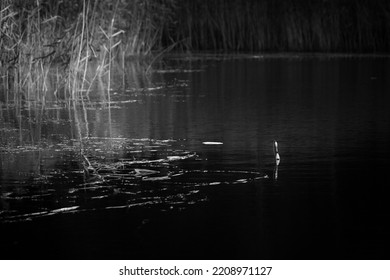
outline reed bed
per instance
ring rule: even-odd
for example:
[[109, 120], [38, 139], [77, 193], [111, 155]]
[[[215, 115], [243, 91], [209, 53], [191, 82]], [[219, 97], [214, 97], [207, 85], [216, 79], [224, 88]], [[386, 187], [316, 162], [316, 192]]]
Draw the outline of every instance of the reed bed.
[[179, 8], [177, 24], [173, 35], [176, 41], [181, 42], [180, 47], [185, 50], [250, 51], [254, 52], [263, 51], [334, 52], [388, 52], [390, 48], [390, 2], [385, 0], [304, 0], [300, 1], [270, 0], [216, 0], [212, 1], [202, 0], [185, 1]]
[[[111, 76], [111, 66], [114, 60], [131, 56], [149, 55], [161, 41], [162, 31], [165, 25], [161, 22], [166, 17], [158, 13], [161, 6], [169, 13], [168, 9], [164, 8], [169, 1], [156, 2], [147, 0], [125, 1], [72, 0], [66, 1], [44, 0], [1, 0], [0, 5], [0, 100], [19, 102], [29, 100], [45, 102], [48, 92], [58, 98], [69, 100], [84, 100], [95, 79], [104, 80], [109, 95]], [[95, 67], [95, 74], [92, 79], [88, 79], [87, 73], [91, 62]], [[53, 74], [58, 83], [54, 90], [47, 84], [49, 80], [53, 81]]]
[[[123, 61], [129, 57], [150, 57], [150, 63], [154, 63], [161, 54], [171, 50], [180, 51], [238, 51], [261, 52], [388, 52], [390, 48], [390, 2], [385, 0], [304, 0], [300, 1], [268, 0], [189, 0], [185, 1], [171, 0], [72, 0], [65, 1], [47, 0], [1, 0], [0, 8], [0, 101], [13, 99], [15, 103], [30, 100], [45, 102], [49, 91], [56, 98], [68, 100], [83, 100], [88, 97], [91, 86], [96, 79], [105, 83], [108, 95], [111, 88], [111, 68], [114, 61]], [[87, 74], [87, 69], [91, 69], [91, 62], [95, 68], [93, 76]], [[54, 88], [48, 84], [48, 80], [59, 82]]]

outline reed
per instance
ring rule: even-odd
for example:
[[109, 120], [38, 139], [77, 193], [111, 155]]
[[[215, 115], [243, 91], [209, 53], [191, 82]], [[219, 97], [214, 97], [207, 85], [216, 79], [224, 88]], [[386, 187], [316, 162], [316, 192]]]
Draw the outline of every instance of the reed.
[[[111, 66], [114, 61], [130, 57], [151, 56], [151, 63], [155, 62], [162, 53], [173, 50], [178, 51], [247, 51], [251, 52], [268, 51], [342, 52], [390, 52], [390, 2], [385, 0], [304, 0], [300, 1], [268, 0], [190, 0], [186, 1], [168, 0], [74, 0], [65, 1], [45, 0], [1, 0], [0, 5], [0, 98], [17, 102], [21, 100], [33, 100], [44, 102], [48, 97], [48, 82], [53, 74], [59, 83], [55, 88], [55, 98], [75, 101], [88, 99], [92, 83], [97, 79], [106, 83], [107, 95], [111, 88]], [[93, 67], [97, 65], [94, 76], [86, 75], [93, 60]]]
[[[47, 93], [47, 81], [50, 75], [56, 75], [57, 81], [62, 81], [56, 86], [63, 89], [55, 92], [63, 92], [62, 96], [55, 96], [68, 100], [83, 100], [87, 97], [92, 84], [98, 77], [107, 83], [107, 90], [109, 94], [111, 77], [111, 64], [117, 59], [119, 54], [124, 57], [130, 56], [149, 55], [161, 39], [163, 26], [156, 21], [161, 21], [166, 18], [158, 13], [159, 4], [149, 0], [123, 1], [73, 0], [69, 1], [37, 0], [20, 1], [16, 0], [5, 0], [0, 2], [0, 28], [1, 33], [0, 50], [0, 83], [2, 87], [0, 96], [4, 99], [14, 98], [16, 103], [18, 99], [44, 101]], [[91, 61], [98, 65], [95, 76], [90, 81], [87, 74]]]
[[175, 41], [182, 42], [179, 47], [184, 50], [245, 51], [285, 51], [326, 52], [386, 52], [390, 50], [390, 2], [385, 0], [342, 0], [338, 1], [330, 0], [305, 0], [299, 1], [263, 0], [259, 1], [253, 0], [242, 1], [238, 0], [193, 0], [184, 2], [178, 7], [175, 37]]

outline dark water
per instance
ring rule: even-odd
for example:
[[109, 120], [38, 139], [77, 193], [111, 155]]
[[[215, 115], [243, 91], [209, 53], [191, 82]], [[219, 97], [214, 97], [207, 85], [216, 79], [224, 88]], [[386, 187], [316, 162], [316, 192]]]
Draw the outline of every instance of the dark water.
[[[388, 222], [390, 217], [389, 200], [390, 116], [390, 59], [386, 57], [291, 57], [231, 57], [219, 58], [202, 56], [189, 58], [168, 58], [148, 75], [117, 75], [109, 102], [106, 96], [98, 91], [82, 104], [31, 104], [20, 110], [3, 100], [0, 113], [0, 171], [0, 224], [1, 234], [0, 249], [3, 259], [216, 259], [389, 259]], [[281, 163], [275, 180], [272, 142], [278, 140]], [[219, 145], [207, 145], [203, 142], [219, 142]]]

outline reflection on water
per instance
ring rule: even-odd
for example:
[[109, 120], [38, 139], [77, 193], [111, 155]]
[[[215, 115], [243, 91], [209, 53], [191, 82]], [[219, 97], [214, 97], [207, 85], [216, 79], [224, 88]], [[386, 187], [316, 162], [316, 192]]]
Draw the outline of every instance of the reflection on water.
[[[385, 237], [387, 232], [380, 220], [390, 218], [385, 201], [390, 139], [389, 88], [390, 60], [386, 57], [259, 56], [203, 57], [179, 57], [166, 58], [147, 73], [135, 64], [127, 63], [114, 74], [109, 99], [103, 81], [96, 80], [78, 102], [63, 102], [48, 98], [46, 103], [3, 100], [0, 107], [0, 184], [0, 224], [10, 226], [10, 238], [34, 249], [33, 242], [25, 241], [15, 229], [23, 226], [36, 230], [35, 223], [61, 224], [67, 234], [90, 232], [80, 226], [67, 228], [63, 219], [79, 219], [93, 229], [97, 228], [104, 233], [83, 239], [77, 246], [81, 248], [100, 246], [103, 239], [109, 245], [97, 255], [84, 253], [85, 257], [111, 258], [125, 257], [164, 258], [168, 257], [295, 258], [300, 253], [306, 258], [381, 258], [388, 247]], [[115, 235], [102, 229], [108, 220], [113, 227], [132, 221], [141, 221], [120, 230], [123, 241], [129, 233], [141, 243], [129, 253], [130, 244], [118, 251], [114, 242], [105, 239]], [[275, 139], [278, 143], [278, 151], [283, 161], [275, 165]], [[56, 252], [53, 257], [75, 257], [70, 253]], [[158, 238], [151, 233], [164, 229], [164, 234]], [[182, 235], [176, 235], [178, 224]], [[15, 252], [12, 244], [8, 252]], [[152, 255], [144, 255], [146, 249]]]

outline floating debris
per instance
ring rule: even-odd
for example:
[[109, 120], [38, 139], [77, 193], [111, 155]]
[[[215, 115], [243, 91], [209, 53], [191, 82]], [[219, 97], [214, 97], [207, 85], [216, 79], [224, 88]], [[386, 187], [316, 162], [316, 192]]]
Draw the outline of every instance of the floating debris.
[[79, 208], [79, 206], [73, 206], [71, 207], [66, 207], [53, 210], [50, 212], [54, 213], [67, 212], [75, 210]]
[[210, 141], [206, 141], [201, 143], [204, 145], [223, 145], [223, 142], [216, 142]]

